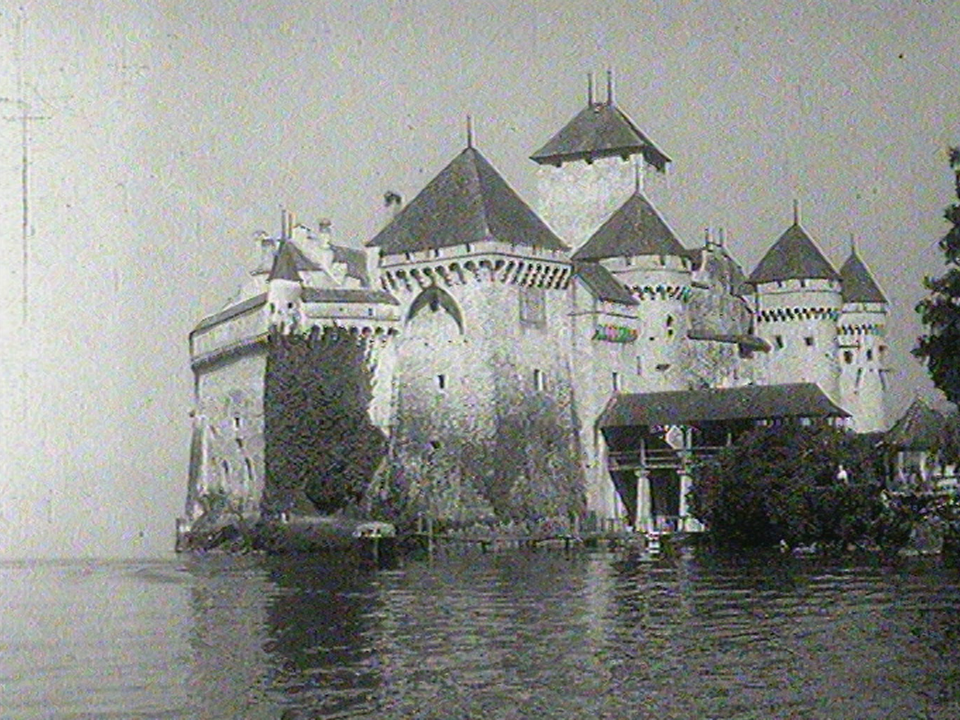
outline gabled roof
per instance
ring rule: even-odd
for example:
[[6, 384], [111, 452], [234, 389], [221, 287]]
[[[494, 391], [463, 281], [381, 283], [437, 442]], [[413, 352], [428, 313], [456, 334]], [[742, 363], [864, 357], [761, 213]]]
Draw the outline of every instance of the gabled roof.
[[592, 262], [576, 262], [574, 266], [574, 276], [582, 281], [594, 296], [599, 300], [632, 306], [639, 304], [630, 291], [615, 278], [608, 270], [598, 263]]
[[214, 314], [202, 319], [191, 332], [191, 335], [195, 333], [216, 325], [237, 316], [263, 307], [266, 303], [267, 297], [267, 293], [262, 293], [230, 306]]
[[729, 420], [757, 420], [790, 417], [849, 417], [848, 413], [831, 401], [815, 383], [799, 383], [786, 385], [750, 386], [616, 395], [612, 398], [598, 420], [599, 428], [684, 424]]
[[648, 255], [685, 256], [687, 251], [652, 205], [640, 191], [636, 191], [617, 211], [613, 213], [572, 256], [574, 260], [597, 260], [605, 258]]
[[449, 164], [382, 230], [367, 245], [381, 247], [381, 254], [399, 254], [491, 240], [515, 245], [565, 251], [569, 249], [513, 190], [478, 150], [469, 146]]
[[887, 303], [886, 299], [869, 270], [854, 249], [841, 268], [840, 275], [842, 282], [842, 295], [844, 303]]
[[270, 272], [268, 276], [268, 281], [281, 280], [293, 281], [298, 283], [302, 281], [297, 268], [297, 253], [302, 256], [291, 242], [283, 241], [276, 255]]
[[929, 450], [938, 448], [943, 442], [947, 425], [946, 417], [928, 404], [922, 398], [917, 397], [904, 413], [888, 431], [884, 439], [886, 444], [890, 447], [900, 449]]
[[592, 103], [583, 109], [544, 145], [532, 155], [531, 159], [540, 164], [555, 163], [572, 160], [641, 153], [647, 162], [663, 173], [670, 158], [658, 149], [646, 136], [614, 103]]
[[768, 251], [749, 277], [749, 282], [754, 285], [763, 283], [793, 279], [820, 279], [839, 280], [840, 276], [802, 227], [797, 223], [793, 223], [780, 237]]
[[[330, 247], [333, 252], [333, 262], [346, 264], [346, 275], [360, 281], [362, 286], [369, 287], [369, 280], [366, 270], [366, 261], [364, 251], [358, 248], [350, 248], [330, 243]], [[324, 268], [309, 259], [296, 244], [290, 241], [284, 241], [282, 245], [288, 245], [297, 271], [317, 271]]]
[[399, 305], [399, 301], [389, 292], [382, 290], [361, 289], [353, 288], [320, 288], [308, 287], [303, 289], [302, 298], [305, 303], [342, 303], [346, 304], [359, 303], [368, 304], [381, 303], [393, 305]]

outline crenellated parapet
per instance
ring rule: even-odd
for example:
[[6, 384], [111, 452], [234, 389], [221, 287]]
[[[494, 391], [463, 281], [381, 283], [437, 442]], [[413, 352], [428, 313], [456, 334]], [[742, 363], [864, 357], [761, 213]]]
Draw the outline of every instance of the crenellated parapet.
[[480, 256], [460, 259], [453, 262], [382, 268], [380, 274], [381, 285], [384, 290], [391, 292], [403, 291], [410, 292], [421, 290], [434, 285], [450, 287], [474, 284], [494, 283], [559, 290], [566, 289], [569, 284], [573, 267], [566, 263], [549, 262], [503, 256]]
[[801, 320], [829, 320], [836, 323], [840, 317], [840, 312], [837, 308], [821, 307], [800, 307], [782, 307], [762, 309], [757, 313], [757, 321], [768, 323]]
[[679, 301], [685, 303], [690, 300], [692, 293], [692, 288], [688, 285], [669, 285], [659, 284], [657, 285], [630, 286], [630, 289], [636, 299], [642, 301], [661, 300], [659, 301], [668, 300]]

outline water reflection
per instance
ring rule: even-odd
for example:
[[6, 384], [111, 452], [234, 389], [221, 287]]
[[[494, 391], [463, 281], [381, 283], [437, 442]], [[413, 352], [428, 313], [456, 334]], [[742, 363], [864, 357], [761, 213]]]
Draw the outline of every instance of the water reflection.
[[385, 720], [416, 718], [815, 718], [960, 717], [960, 586], [958, 572], [921, 557], [889, 566], [774, 555], [734, 558], [690, 553], [656, 564], [626, 561], [608, 554], [515, 553], [441, 558], [389, 572], [360, 571], [349, 564], [306, 558], [205, 557], [136, 564], [0, 565], [3, 586], [0, 643], [3, 718], [375, 718]]

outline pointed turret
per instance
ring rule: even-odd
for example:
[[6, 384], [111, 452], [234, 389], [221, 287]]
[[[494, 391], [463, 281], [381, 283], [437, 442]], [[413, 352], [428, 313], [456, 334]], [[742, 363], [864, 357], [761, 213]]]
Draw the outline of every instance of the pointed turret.
[[840, 273], [843, 299], [845, 303], [879, 303], [886, 304], [887, 300], [877, 284], [868, 268], [859, 256], [855, 247], [853, 247], [849, 256], [841, 268]]
[[285, 240], [281, 244], [268, 277], [267, 300], [269, 304], [271, 325], [278, 328], [284, 333], [288, 333], [299, 326], [301, 321], [303, 284], [297, 268], [297, 259], [295, 250], [289, 240]]
[[840, 281], [840, 276], [807, 233], [798, 222], [794, 222], [780, 237], [765, 255], [749, 277], [749, 283], [756, 285], [765, 283], [798, 279], [822, 279]]
[[851, 242], [851, 252], [841, 269], [843, 307], [839, 322], [840, 358], [841, 375], [840, 379], [841, 401], [853, 416], [850, 427], [859, 432], [874, 432], [886, 428], [885, 402], [886, 386], [884, 375], [888, 370], [886, 366], [886, 318], [887, 300], [867, 267], [858, 255], [855, 245]]
[[654, 255], [659, 256], [684, 256], [687, 251], [660, 215], [642, 192], [636, 190], [632, 196], [607, 220], [573, 256], [574, 261]]
[[367, 244], [379, 248], [381, 255], [394, 255], [488, 241], [559, 251], [569, 249], [528, 206], [475, 147], [469, 145], [450, 163]]
[[566, 243], [576, 246], [582, 244], [627, 200], [638, 186], [642, 188], [644, 167], [648, 164], [663, 173], [670, 160], [612, 100], [612, 77], [608, 76], [608, 93], [606, 102], [594, 102], [591, 83], [586, 105], [539, 149], [530, 156], [538, 165], [538, 209], [542, 217]]

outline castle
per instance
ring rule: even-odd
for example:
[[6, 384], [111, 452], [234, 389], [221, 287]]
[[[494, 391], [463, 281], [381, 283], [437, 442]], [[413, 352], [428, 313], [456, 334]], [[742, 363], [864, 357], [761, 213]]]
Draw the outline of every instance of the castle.
[[531, 157], [537, 171], [537, 212], [518, 196], [471, 142], [404, 207], [392, 194], [393, 218], [360, 250], [336, 244], [328, 221], [309, 229], [285, 214], [278, 237], [260, 236], [262, 259], [238, 297], [219, 312], [202, 320], [189, 336], [196, 397], [186, 521], [202, 516], [205, 493], [225, 493], [245, 515], [259, 513], [265, 485], [264, 389], [270, 335], [330, 326], [346, 327], [364, 342], [373, 379], [369, 418], [389, 439], [389, 465], [428, 514], [455, 519], [509, 514], [518, 507], [539, 515], [587, 514], [643, 527], [695, 527], [684, 506], [691, 459], [699, 447], [722, 445], [748, 425], [790, 418], [829, 418], [865, 433], [884, 429], [885, 298], [854, 248], [838, 273], [795, 217], [748, 277], [731, 256], [720, 235], [693, 249], [682, 243], [644, 193], [645, 172], [664, 172], [670, 160], [616, 105], [610, 84], [604, 102], [593, 98]]

